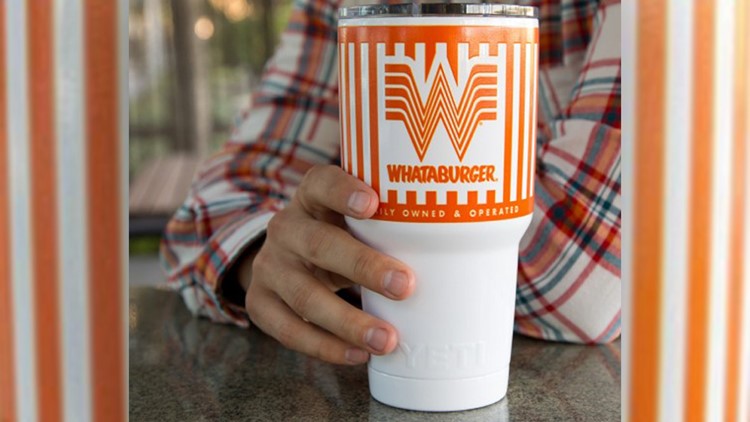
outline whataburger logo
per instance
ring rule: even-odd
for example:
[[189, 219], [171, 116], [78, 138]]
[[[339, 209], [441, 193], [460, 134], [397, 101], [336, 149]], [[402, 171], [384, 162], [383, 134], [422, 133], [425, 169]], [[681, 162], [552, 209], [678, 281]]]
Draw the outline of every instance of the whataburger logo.
[[426, 65], [424, 45], [416, 44], [414, 60], [405, 55], [402, 48], [396, 48], [396, 55], [386, 57], [385, 70], [385, 119], [392, 121], [402, 121], [409, 135], [421, 163], [424, 159], [438, 126], [442, 122], [459, 160], [462, 161], [481, 121], [488, 121], [497, 119], [498, 75], [497, 58], [490, 56], [485, 48], [478, 55], [469, 59], [468, 44], [461, 45], [455, 58], [448, 57], [446, 45], [439, 43], [436, 47], [436, 53], [426, 77], [421, 81]]

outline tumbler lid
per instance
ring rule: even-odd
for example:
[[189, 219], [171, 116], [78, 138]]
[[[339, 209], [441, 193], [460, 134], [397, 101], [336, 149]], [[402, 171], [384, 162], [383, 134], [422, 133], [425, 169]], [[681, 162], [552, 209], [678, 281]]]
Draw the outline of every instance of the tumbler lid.
[[538, 11], [536, 7], [494, 3], [401, 3], [403, 4], [380, 5], [368, 5], [339, 8], [339, 17], [343, 19], [354, 18], [390, 17], [397, 16], [401, 17], [408, 16], [489, 16], [511, 17], [528, 18], [538, 18]]

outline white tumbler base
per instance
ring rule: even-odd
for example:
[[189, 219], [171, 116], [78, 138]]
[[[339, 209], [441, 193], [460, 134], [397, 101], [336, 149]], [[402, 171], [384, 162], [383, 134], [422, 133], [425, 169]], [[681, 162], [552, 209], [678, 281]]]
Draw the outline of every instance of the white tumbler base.
[[480, 408], [496, 403], [506, 396], [508, 384], [508, 365], [504, 370], [483, 376], [471, 378], [443, 380], [420, 379], [408, 378], [389, 375], [368, 367], [370, 392], [375, 399], [384, 404], [399, 408], [420, 411], [445, 412], [466, 410]]

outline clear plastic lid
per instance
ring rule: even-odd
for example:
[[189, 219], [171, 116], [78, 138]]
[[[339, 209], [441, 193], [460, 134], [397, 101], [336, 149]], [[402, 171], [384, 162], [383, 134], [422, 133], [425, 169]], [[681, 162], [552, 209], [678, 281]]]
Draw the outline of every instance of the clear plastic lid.
[[381, 5], [368, 5], [339, 8], [339, 19], [360, 18], [422, 16], [493, 16], [527, 18], [538, 18], [538, 11], [536, 7], [494, 3], [402, 3], [404, 4]]

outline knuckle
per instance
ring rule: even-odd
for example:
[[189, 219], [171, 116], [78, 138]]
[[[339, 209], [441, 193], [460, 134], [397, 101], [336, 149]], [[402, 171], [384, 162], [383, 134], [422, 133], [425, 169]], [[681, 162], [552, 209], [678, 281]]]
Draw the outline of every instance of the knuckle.
[[260, 311], [263, 307], [262, 303], [259, 303], [258, 295], [257, 294], [256, 289], [251, 286], [248, 290], [245, 299], [245, 305], [246, 311], [250, 320], [257, 326], [262, 329], [264, 324], [263, 323], [262, 313]]
[[283, 233], [284, 233], [284, 228], [286, 224], [286, 213], [282, 210], [269, 220], [266, 230], [266, 234], [267, 238], [271, 239], [275, 239]]
[[325, 165], [315, 165], [308, 170], [305, 174], [302, 180], [300, 187], [303, 188], [307, 188], [311, 184], [316, 183], [329, 171]]
[[360, 281], [367, 281], [375, 271], [377, 265], [378, 257], [373, 252], [363, 248], [356, 256], [353, 262], [352, 272], [355, 278]]
[[279, 323], [275, 329], [274, 336], [280, 344], [287, 348], [292, 349], [295, 347], [295, 340], [297, 337], [293, 328], [289, 323], [283, 322]]
[[313, 356], [318, 359], [323, 361], [335, 363], [337, 361], [333, 358], [332, 347], [324, 341], [321, 341], [315, 346]]
[[254, 258], [251, 267], [251, 275], [252, 275], [250, 287], [261, 285], [268, 287], [270, 287], [268, 282], [273, 280], [273, 275], [277, 267], [273, 260], [272, 253], [267, 250], [267, 248], [263, 247]]
[[257, 325], [256, 299], [252, 293], [252, 288], [253, 287], [249, 288], [245, 298], [245, 306], [248, 316], [251, 321]]
[[320, 226], [310, 231], [306, 239], [306, 251], [309, 259], [315, 261], [319, 261], [331, 247], [332, 238], [331, 238], [330, 234], [325, 226]]
[[257, 254], [254, 258], [252, 263], [251, 270], [254, 277], [259, 276], [268, 265], [268, 254], [263, 247]]
[[310, 307], [314, 299], [314, 294], [313, 289], [306, 287], [297, 288], [293, 293], [289, 305], [292, 309], [300, 315], [304, 316], [309, 314]]
[[339, 330], [346, 338], [350, 342], [357, 345], [364, 345], [364, 338], [367, 330], [366, 321], [354, 315], [347, 315], [347, 317], [343, 318], [339, 321]]

